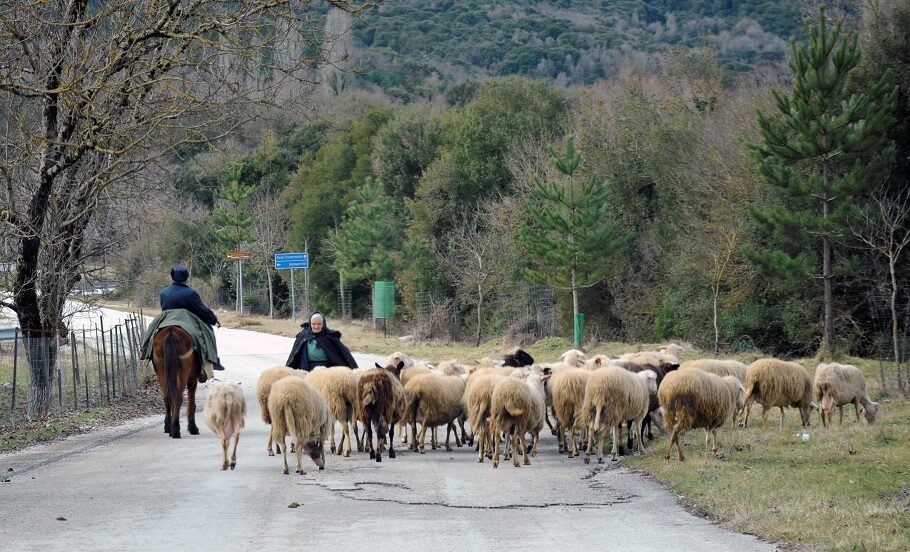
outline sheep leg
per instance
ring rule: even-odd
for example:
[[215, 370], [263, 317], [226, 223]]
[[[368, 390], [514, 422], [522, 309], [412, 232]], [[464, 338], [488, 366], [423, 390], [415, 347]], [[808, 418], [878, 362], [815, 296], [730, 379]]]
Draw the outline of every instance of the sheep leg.
[[766, 406], [762, 405], [762, 429], [766, 428], [767, 422], [767, 414], [770, 408]]
[[299, 433], [295, 441], [297, 443], [296, 450], [296, 455], [297, 465], [295, 470], [297, 474], [304, 475], [306, 474], [305, 470], [303, 466], [303, 450], [305, 447], [304, 440]]
[[853, 403], [855, 407], [856, 420], [859, 424], [860, 420], [860, 406], [859, 399], [855, 397]]
[[407, 444], [408, 442], [407, 424], [405, 422], [401, 422], [397, 425], [399, 426], [399, 430], [401, 434], [401, 444]]
[[366, 440], [365, 444], [369, 451], [371, 460], [375, 459], [375, 452], [373, 446], [372, 426], [368, 420], [364, 424], [364, 436]]
[[780, 431], [783, 432], [784, 428], [784, 415], [785, 417], [784, 411], [784, 407], [779, 407], [780, 413]]
[[717, 457], [718, 450], [717, 439], [717, 430], [716, 428], [711, 430], [713, 447], [712, 448], [713, 457]]
[[[423, 448], [424, 438], [423, 432], [419, 433], [417, 427], [416, 416], [412, 416], [411, 423], [411, 429], [412, 427], [411, 436], [412, 434], [411, 442], [409, 446], [409, 450], [413, 451], [417, 451]], [[420, 435], [419, 441], [420, 445], [418, 449], [418, 435]], [[405, 429], [405, 433], [407, 432]]]
[[842, 405], [838, 407], [839, 409], [839, 425], [842, 426], [843, 424], [843, 405]]
[[465, 427], [466, 416], [460, 416], [459, 419], [459, 424], [461, 429], [461, 433], [462, 443], [463, 443], [471, 447], [474, 443], [474, 439], [473, 428], [469, 438], [468, 433]]
[[569, 452], [569, 457], [578, 457], [578, 449], [576, 437], [577, 429], [575, 424], [573, 423], [570, 430], [570, 434], [572, 445], [571, 450], [567, 452]]
[[229, 438], [226, 437], [223, 431], [219, 431], [219, 438], [220, 438], [223, 450], [223, 454], [222, 471], [227, 470], [228, 466], [228, 455], [227, 453], [229, 445]]
[[395, 424], [390, 424], [389, 433], [389, 458], [393, 459], [396, 458], [396, 454], [394, 450], [394, 430]]
[[[336, 451], [335, 428], [335, 421], [330, 415], [329, 419], [330, 437], [330, 449], [334, 454]], [[340, 447], [337, 448], [340, 450]]]
[[553, 424], [551, 423], [547, 409], [545, 409], [545, 420], [547, 425], [551, 431], [552, 436], [553, 435], [557, 435], [557, 431]]
[[456, 447], [462, 447], [463, 443], [467, 443], [466, 439], [464, 439], [464, 431], [462, 434], [463, 439], [459, 439], [458, 427], [453, 420], [450, 425], [454, 434], [455, 439]]
[[[645, 451], [643, 442], [644, 440], [644, 435], [643, 431], [641, 432], [637, 432], [636, 435], [638, 447], [637, 451], [638, 450], [641, 454]], [[643, 420], [636, 420], [636, 427], [642, 427]]]
[[477, 440], [478, 459], [478, 463], [483, 463], [485, 448], [486, 443], [485, 432], [474, 427], [473, 435], [480, 437]]
[[705, 444], [706, 448], [705, 449], [705, 460], [707, 461], [708, 459], [710, 446], [711, 436], [711, 431], [710, 429], [706, 429]]
[[376, 434], [376, 440], [377, 440], [375, 452], [375, 458], [376, 462], [381, 462], [382, 454], [382, 442], [384, 438], [385, 434], [384, 428], [382, 426], [382, 419], [375, 419], [373, 422], [373, 430]]
[[438, 427], [434, 426], [431, 429], [431, 446], [432, 450], [436, 450], [438, 446], [438, 437], [437, 428]]
[[679, 437], [678, 433], [675, 441], [679, 456], [680, 461], [684, 461], [685, 459], [682, 451], [680, 442]]
[[[627, 435], [627, 448], [630, 452], [635, 449], [633, 449], [633, 429], [632, 431], [633, 421], [628, 419], [626, 423]], [[636, 431], [640, 431], [640, 427], [636, 424]], [[621, 433], [622, 427], [620, 423], [619, 429]]]
[[537, 448], [539, 443], [540, 437], [540, 432], [535, 432], [532, 439], [532, 444], [530, 448], [530, 453], [532, 457], [537, 457]]
[[236, 453], [239, 440], [239, 429], [234, 436], [234, 444], [231, 457], [230, 468], [232, 470], [234, 470], [236, 466]]
[[[520, 443], [522, 447], [523, 453], [523, 465], [530, 465], [530, 461], [528, 455], [528, 448], [524, 445], [526, 445], [525, 439], [526, 439], [524, 431], [520, 436]], [[536, 435], [535, 438], [536, 440]], [[535, 453], [536, 455], [536, 450]]]
[[[513, 457], [513, 467], [520, 467], [518, 456], [519, 456], [517, 447], [520, 446], [524, 449], [524, 433], [519, 434], [519, 432], [514, 430], [514, 427], [510, 437], [510, 442], [512, 443]], [[524, 452], [522, 453], [526, 455], [528, 453]]]
[[[498, 468], [500, 458], [499, 451], [499, 447], [500, 447], [498, 438], [493, 438], [493, 460], [492, 458], [493, 469]], [[498, 424], [493, 424], [491, 431], [495, 431], [494, 435], [498, 436], [499, 431]]]
[[[419, 433], [416, 430], [416, 422], [414, 422], [415, 433], [412, 436], [412, 450], [417, 451], [419, 450], [420, 454], [425, 454], [425, 442], [427, 427], [426, 423], [422, 423]], [[432, 440], [432, 433], [431, 438]]]
[[[289, 474], [289, 467], [287, 461], [287, 449], [286, 445], [285, 436], [281, 434], [280, 441], [281, 445], [281, 449], [283, 453], [283, 474]], [[275, 440], [278, 441], [277, 437]]]
[[647, 437], [649, 441], [653, 441], [654, 437], [652, 431], [652, 420], [649, 412], [645, 418], [643, 422], [643, 430], [645, 422], [647, 425]]
[[743, 429], [747, 427], [751, 406], [753, 400], [750, 393], [745, 399], [743, 410], [742, 420], [740, 425]]
[[273, 451], [273, 438], [271, 430], [269, 433], [269, 438], [267, 446], [267, 452], [269, 456], [274, 456], [276, 452], [280, 452], [281, 451], [276, 449], [278, 449], [277, 443], [275, 443], [274, 442], [276, 451]]

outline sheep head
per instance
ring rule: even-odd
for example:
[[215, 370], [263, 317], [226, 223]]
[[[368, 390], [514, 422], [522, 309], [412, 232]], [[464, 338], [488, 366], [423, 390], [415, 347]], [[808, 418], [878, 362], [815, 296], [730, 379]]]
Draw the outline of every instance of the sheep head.
[[308, 441], [305, 446], [305, 448], [309, 456], [318, 467], [320, 471], [323, 470], [325, 466], [324, 446], [322, 439]]
[[875, 422], [877, 414], [881, 406], [879, 403], [873, 402], [869, 402], [868, 406], [864, 406], [864, 415], [868, 423], [872, 424]]
[[657, 374], [652, 370], [644, 370], [644, 371], [637, 373], [636, 376], [639, 377], [645, 381], [647, 385], [649, 394], [653, 395], [657, 393]]

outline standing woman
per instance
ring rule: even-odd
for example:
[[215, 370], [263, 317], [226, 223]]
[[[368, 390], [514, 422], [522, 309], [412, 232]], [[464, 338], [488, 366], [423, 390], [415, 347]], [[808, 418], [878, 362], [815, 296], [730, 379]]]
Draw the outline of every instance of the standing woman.
[[340, 340], [341, 335], [339, 331], [329, 329], [323, 314], [315, 311], [310, 317], [309, 321], [302, 324], [302, 330], [297, 336], [286, 366], [311, 372], [317, 366], [346, 366], [353, 369], [358, 367], [348, 348]]

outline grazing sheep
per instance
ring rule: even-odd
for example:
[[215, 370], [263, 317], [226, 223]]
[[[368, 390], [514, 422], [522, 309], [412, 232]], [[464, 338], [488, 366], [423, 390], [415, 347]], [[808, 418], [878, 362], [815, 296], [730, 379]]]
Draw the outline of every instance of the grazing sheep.
[[[208, 427], [219, 436], [223, 450], [223, 457], [222, 470], [227, 470], [229, 465], [232, 471], [236, 465], [236, 454], [240, 431], [245, 425], [246, 406], [243, 392], [239, 385], [228, 383], [220, 383], [209, 389], [203, 413]], [[227, 452], [232, 435], [235, 439], [231, 458], [229, 464]]]
[[328, 404], [320, 393], [303, 379], [286, 376], [273, 384], [268, 400], [269, 409], [272, 415], [272, 437], [275, 442], [280, 442], [284, 461], [284, 474], [288, 474], [287, 449], [285, 445], [285, 436], [291, 435], [296, 443], [296, 473], [304, 475], [305, 471], [302, 464], [302, 453], [304, 449], [321, 471], [325, 467], [324, 443], [329, 429], [329, 411]]
[[[326, 400], [329, 406], [330, 418], [330, 451], [336, 454], [343, 454], [349, 458], [352, 445], [349, 424], [356, 424], [357, 410], [357, 386], [358, 378], [351, 369], [345, 366], [326, 368], [316, 368], [307, 376], [306, 381], [320, 392]], [[342, 437], [336, 449], [334, 424], [336, 420], [342, 424]]]
[[814, 383], [816, 399], [819, 403], [822, 423], [826, 428], [831, 422], [831, 415], [835, 406], [840, 408], [840, 424], [843, 425], [843, 406], [851, 403], [855, 406], [857, 422], [861, 405], [868, 423], [873, 425], [881, 404], [872, 401], [867, 393], [865, 377], [860, 369], [854, 366], [835, 363], [819, 365], [816, 370]]
[[[271, 389], [274, 383], [283, 378], [289, 376], [294, 376], [300, 378], [306, 378], [307, 372], [282, 366], [265, 369], [260, 375], [257, 384], [257, 396], [263, 421], [268, 425], [273, 424], [268, 406], [268, 400]], [[269, 456], [274, 456], [276, 452], [281, 453], [276, 444], [273, 452], [273, 441], [271, 432], [270, 431], [267, 451]]]
[[746, 380], [747, 367], [744, 363], [734, 360], [708, 359], [700, 359], [683, 362], [678, 369], [683, 370], [697, 369], [706, 372], [712, 373], [719, 376], [734, 376], [742, 382]]
[[721, 377], [715, 374], [694, 369], [673, 372], [667, 375], [658, 391], [662, 415], [655, 419], [662, 419], [667, 430], [671, 432], [670, 441], [665, 460], [669, 461], [673, 446], [677, 446], [679, 461], [685, 461], [679, 440], [679, 434], [684, 431], [697, 428], [706, 428], [706, 446], [705, 455], [707, 459], [709, 444], [713, 440], [712, 452], [717, 455], [717, 429], [725, 423], [728, 417], [733, 416], [743, 405], [744, 388], [738, 378], [729, 375]]
[[[358, 384], [358, 402], [360, 406], [360, 419], [364, 426], [369, 445], [371, 459], [381, 462], [382, 444], [383, 440], [388, 432], [389, 458], [395, 458], [394, 443], [394, 425], [403, 417], [407, 403], [404, 389], [399, 378], [404, 364], [400, 361], [397, 365], [383, 367], [379, 365], [363, 374]], [[373, 431], [377, 432], [375, 449], [373, 442]]]
[[[650, 395], [657, 392], [657, 376], [653, 370], [647, 370], [634, 373], [617, 366], [609, 365], [591, 373], [586, 386], [582, 412], [588, 423], [588, 441], [584, 463], [589, 463], [594, 442], [598, 441], [598, 463], [603, 463], [603, 431], [607, 428], [611, 428], [613, 437], [612, 460], [616, 461], [620, 436], [619, 425], [631, 419], [635, 427], [639, 428], [648, 410]], [[640, 432], [636, 431], [639, 451], [643, 452], [644, 448]]]
[[[416, 436], [412, 441], [410, 449], [425, 454], [425, 436], [428, 428], [432, 428], [431, 445], [434, 451], [438, 445], [435, 436], [437, 426], [443, 425], [447, 426], [445, 449], [451, 452], [450, 433], [455, 430], [455, 442], [458, 447], [462, 446], [454, 423], [464, 415], [463, 397], [466, 384], [466, 377], [427, 373], [412, 378], [403, 388], [408, 401], [407, 414], [412, 427], [412, 434]], [[417, 430], [417, 422], [422, 424], [419, 434]]]
[[517, 348], [504, 356], [504, 365], [517, 368], [534, 364], [534, 359], [531, 355], [519, 348]]
[[545, 396], [543, 380], [536, 372], [529, 371], [520, 378], [503, 378], [496, 383], [491, 398], [491, 427], [494, 437], [493, 467], [497, 468], [499, 464], [499, 435], [504, 433], [510, 436], [511, 448], [514, 452], [513, 457], [513, 465], [519, 468], [518, 454], [520, 442], [524, 465], [530, 465], [526, 443], [525, 434], [530, 433], [538, 437], [544, 423]]
[[618, 360], [633, 362], [642, 365], [648, 365], [662, 368], [667, 372], [677, 369], [680, 365], [679, 358], [671, 354], [659, 352], [645, 351], [647, 352], [627, 353], [620, 356]]
[[[569, 452], [570, 457], [579, 456], [576, 438], [577, 431], [586, 424], [581, 413], [586, 384], [591, 372], [580, 367], [557, 371], [547, 382], [547, 388], [552, 397], [553, 408], [557, 421], [558, 442], [559, 452]], [[570, 452], [566, 442], [566, 433], [567, 427], [570, 431], [572, 447]]]
[[665, 353], [671, 355], [678, 358], [685, 350], [685, 348], [678, 344], [674, 343], [671, 343], [659, 348], [657, 352], [661, 353]]
[[810, 414], [812, 409], [817, 407], [812, 400], [812, 383], [806, 370], [801, 365], [772, 358], [758, 359], [747, 368], [746, 382], [744, 380], [745, 396], [741, 427], [747, 427], [751, 404], [755, 401], [762, 405], [763, 424], [766, 420], [768, 410], [773, 407], [780, 408], [780, 431], [783, 431], [784, 421], [784, 407], [797, 407], [800, 411], [803, 427], [810, 426]]
[[499, 437], [493, 435], [490, 425], [491, 403], [493, 390], [497, 382], [507, 377], [499, 373], [487, 372], [486, 371], [469, 375], [466, 386], [463, 400], [473, 434], [478, 437], [478, 462], [482, 463], [485, 455], [492, 456], [493, 439]]

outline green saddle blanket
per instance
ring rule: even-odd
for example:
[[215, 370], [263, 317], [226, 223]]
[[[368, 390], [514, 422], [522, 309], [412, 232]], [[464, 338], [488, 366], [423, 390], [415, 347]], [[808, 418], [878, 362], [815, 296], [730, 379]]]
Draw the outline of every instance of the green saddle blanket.
[[178, 326], [192, 336], [195, 349], [202, 357], [206, 361], [213, 363], [218, 362], [218, 357], [214, 332], [212, 328], [188, 310], [182, 309], [173, 309], [163, 311], [151, 321], [142, 338], [141, 359], [149, 361], [152, 357], [152, 345], [154, 336], [160, 328]]

